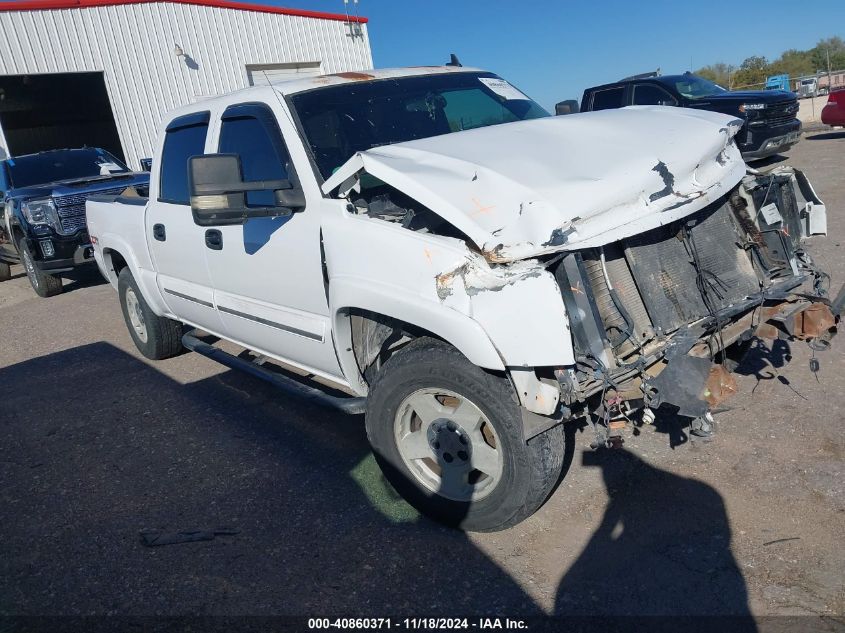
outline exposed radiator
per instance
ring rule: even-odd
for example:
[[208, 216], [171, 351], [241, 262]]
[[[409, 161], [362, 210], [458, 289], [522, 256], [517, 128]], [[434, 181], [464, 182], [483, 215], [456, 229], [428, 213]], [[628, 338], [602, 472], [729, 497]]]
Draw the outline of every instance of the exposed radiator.
[[[717, 310], [737, 302], [759, 291], [760, 285], [748, 254], [740, 245], [741, 238], [726, 200], [723, 200], [682, 221], [625, 240], [625, 255], [654, 326], [664, 332], [671, 332], [679, 327], [708, 315], [710, 311], [699, 287], [705, 286], [710, 304]], [[687, 244], [681, 238], [681, 226], [694, 220], [695, 224], [690, 230], [689, 244], [695, 247], [702, 274], [700, 278]]]
[[[633, 322], [635, 338], [641, 343], [651, 338], [653, 334], [651, 322], [628, 265], [618, 244], [604, 246], [605, 262], [607, 274], [619, 300]], [[621, 342], [627, 327], [625, 319], [613, 301], [606, 282], [598, 248], [583, 253], [583, 263], [587, 278], [591, 286], [597, 307], [609, 339], [617, 343], [619, 352], [624, 354], [635, 349], [636, 345], [633, 341]]]

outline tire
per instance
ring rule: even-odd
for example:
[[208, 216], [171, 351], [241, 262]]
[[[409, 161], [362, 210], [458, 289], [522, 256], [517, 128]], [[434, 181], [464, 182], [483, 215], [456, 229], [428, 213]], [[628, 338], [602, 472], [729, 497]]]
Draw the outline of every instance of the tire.
[[485, 372], [448, 344], [429, 338], [421, 338], [411, 343], [389, 359], [377, 374], [370, 389], [365, 423], [369, 441], [383, 473], [397, 492], [422, 513], [447, 525], [470, 531], [498, 531], [515, 525], [535, 512], [548, 498], [559, 482], [563, 467], [566, 443], [562, 424], [526, 442], [523, 437], [522, 419], [515, 390], [507, 379]]
[[46, 298], [62, 293], [63, 287], [61, 278], [46, 273], [40, 270], [35, 266], [34, 259], [25, 239], [23, 237], [18, 244], [18, 250], [20, 255], [21, 261], [31, 285], [39, 297]]
[[161, 360], [175, 356], [182, 352], [182, 323], [155, 315], [145, 300], [128, 267], [124, 267], [120, 272], [118, 278], [118, 292], [123, 316], [131, 337], [137, 348], [144, 356], [152, 360]]
[[11, 268], [9, 264], [5, 262], [0, 262], [0, 282], [6, 281], [11, 278]]

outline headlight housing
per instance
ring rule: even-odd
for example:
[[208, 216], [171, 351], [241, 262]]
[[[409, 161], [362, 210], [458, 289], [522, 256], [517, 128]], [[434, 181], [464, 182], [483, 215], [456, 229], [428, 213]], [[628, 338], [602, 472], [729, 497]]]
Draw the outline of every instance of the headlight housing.
[[32, 224], [37, 225], [47, 225], [58, 228], [59, 220], [55, 205], [51, 198], [45, 198], [43, 199], [34, 199], [23, 202], [21, 206], [22, 211], [27, 221]]
[[762, 103], [744, 103], [739, 106], [740, 112], [752, 111], [761, 110], [765, 109], [766, 104]]

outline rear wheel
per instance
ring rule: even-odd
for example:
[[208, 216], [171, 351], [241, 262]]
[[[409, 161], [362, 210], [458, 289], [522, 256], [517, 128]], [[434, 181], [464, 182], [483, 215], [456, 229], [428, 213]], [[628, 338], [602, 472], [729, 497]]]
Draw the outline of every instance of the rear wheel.
[[182, 323], [154, 314], [140, 291], [128, 267], [124, 267], [120, 272], [118, 278], [118, 291], [122, 310], [127, 327], [135, 345], [144, 356], [153, 360], [165, 359], [179, 354], [182, 350]]
[[0, 262], [0, 282], [9, 280], [11, 277], [11, 268], [9, 264], [4, 262]]
[[509, 381], [478, 368], [450, 345], [431, 339], [418, 339], [391, 357], [378, 373], [371, 387], [366, 418], [367, 434], [382, 471], [396, 490], [421, 512], [449, 525], [473, 531], [496, 531], [515, 525], [532, 514], [545, 502], [559, 480], [563, 464], [565, 443], [562, 425], [525, 443], [517, 398]]
[[32, 255], [25, 239], [21, 239], [18, 245], [18, 248], [22, 263], [32, 287], [40, 297], [50, 297], [61, 293], [63, 289], [61, 278], [46, 273], [37, 268]]

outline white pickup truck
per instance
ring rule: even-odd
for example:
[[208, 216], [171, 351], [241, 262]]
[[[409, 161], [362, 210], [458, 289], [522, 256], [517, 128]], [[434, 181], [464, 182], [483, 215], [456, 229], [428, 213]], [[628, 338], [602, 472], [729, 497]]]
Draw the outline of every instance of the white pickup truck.
[[[543, 505], [561, 478], [565, 451], [564, 423], [580, 424], [595, 434], [594, 445], [616, 445], [628, 425], [648, 423], [662, 404], [689, 418], [694, 432], [708, 433], [711, 409], [737, 388], [730, 371], [752, 336], [808, 340], [819, 349], [830, 343], [842, 312], [843, 294], [828, 299], [827, 281], [802, 246], [803, 237], [826, 232], [825, 208], [802, 173], [784, 166], [766, 174], [747, 170], [733, 139], [742, 122], [713, 112], [648, 106], [554, 118], [504, 79], [485, 71], [456, 67], [433, 67], [327, 75], [245, 90], [173, 111], [163, 126], [153, 164], [149, 199], [112, 197], [88, 201], [87, 220], [98, 266], [118, 291], [129, 334], [147, 358], [166, 359], [186, 347], [314, 400], [365, 417], [367, 436], [385, 475], [398, 491], [424, 513], [469, 530], [498, 530], [523, 520]], [[275, 366], [292, 367], [318, 379], [306, 385]], [[246, 349], [237, 357], [212, 344], [221, 338]]]

